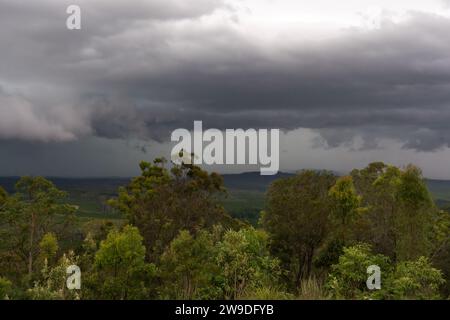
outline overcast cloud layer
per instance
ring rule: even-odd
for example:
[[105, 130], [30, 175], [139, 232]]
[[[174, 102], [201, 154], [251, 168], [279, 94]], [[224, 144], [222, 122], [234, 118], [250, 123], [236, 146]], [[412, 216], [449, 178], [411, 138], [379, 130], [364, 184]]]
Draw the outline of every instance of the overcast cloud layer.
[[[167, 142], [171, 130], [181, 127], [191, 128], [194, 120], [203, 120], [206, 127], [226, 128], [247, 127], [281, 128], [287, 132], [302, 128], [315, 132], [310, 149], [355, 148], [355, 139], [359, 139], [358, 149], [370, 152], [382, 147], [382, 141], [391, 141], [400, 149], [434, 153], [450, 146], [450, 1], [432, 0], [423, 8], [410, 1], [400, 1], [390, 7], [386, 1], [347, 1], [343, 8], [334, 8], [331, 1], [317, 1], [316, 8], [297, 0], [298, 18], [289, 7], [294, 1], [259, 1], [282, 10], [271, 15], [254, 1], [196, 0], [63, 1], [59, 0], [24, 1], [0, 0], [0, 142], [7, 150], [30, 149], [46, 152], [46, 145], [63, 150], [69, 144], [83, 145], [83, 141], [110, 141], [118, 146], [132, 140]], [[65, 28], [66, 9], [69, 4], [78, 4], [82, 10], [82, 30], [70, 31]], [[89, 158], [96, 148], [89, 148]]]

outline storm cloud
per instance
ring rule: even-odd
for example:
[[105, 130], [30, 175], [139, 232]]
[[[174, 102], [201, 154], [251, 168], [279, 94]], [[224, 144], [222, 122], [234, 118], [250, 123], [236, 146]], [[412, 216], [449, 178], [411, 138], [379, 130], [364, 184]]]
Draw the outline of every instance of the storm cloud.
[[386, 11], [380, 13], [375, 27], [349, 26], [334, 29], [327, 33], [311, 31], [307, 24], [299, 23], [289, 29], [269, 34], [245, 22], [245, 17], [255, 14], [239, 1], [195, 0], [76, 1], [82, 11], [82, 30], [70, 31], [65, 28], [66, 8], [75, 1], [48, 0], [22, 2], [11, 0], [0, 0], [0, 139], [60, 143], [87, 138], [132, 139], [168, 141], [171, 130], [181, 127], [191, 128], [193, 120], [203, 120], [205, 126], [220, 128], [280, 128], [287, 132], [300, 128], [312, 129], [321, 136], [314, 146], [328, 148], [349, 145], [357, 136], [363, 140], [362, 149], [376, 149], [382, 139], [393, 139], [406, 149], [433, 151], [450, 145], [450, 15], [406, 10], [405, 17], [399, 21]]

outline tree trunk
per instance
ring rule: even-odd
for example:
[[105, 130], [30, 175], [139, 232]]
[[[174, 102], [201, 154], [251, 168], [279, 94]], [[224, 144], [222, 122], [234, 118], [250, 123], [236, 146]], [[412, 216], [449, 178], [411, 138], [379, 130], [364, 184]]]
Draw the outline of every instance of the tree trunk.
[[36, 218], [35, 213], [32, 213], [31, 218], [30, 238], [29, 246], [28, 265], [28, 274], [30, 278], [31, 278], [33, 270], [33, 248], [34, 244], [35, 228], [36, 221], [35, 220]]

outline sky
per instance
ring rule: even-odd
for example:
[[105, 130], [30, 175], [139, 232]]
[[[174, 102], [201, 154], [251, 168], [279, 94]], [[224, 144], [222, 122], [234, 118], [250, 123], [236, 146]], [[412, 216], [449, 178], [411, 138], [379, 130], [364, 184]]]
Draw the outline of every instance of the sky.
[[[204, 127], [223, 129], [232, 128], [278, 128], [282, 130], [280, 159], [282, 172], [307, 168], [326, 169], [343, 172], [362, 167], [373, 161], [383, 161], [400, 166], [412, 163], [420, 166], [427, 177], [450, 180], [450, 0], [314, 0], [69, 0], [44, 0], [36, 1], [0, 0], [0, 175], [93, 176], [129, 176], [138, 174], [138, 162], [160, 156], [170, 157], [170, 133], [177, 128], [192, 129], [194, 120], [202, 120]], [[81, 7], [81, 30], [68, 30], [66, 9], [71, 3]], [[219, 167], [220, 172], [232, 172], [254, 168]]]

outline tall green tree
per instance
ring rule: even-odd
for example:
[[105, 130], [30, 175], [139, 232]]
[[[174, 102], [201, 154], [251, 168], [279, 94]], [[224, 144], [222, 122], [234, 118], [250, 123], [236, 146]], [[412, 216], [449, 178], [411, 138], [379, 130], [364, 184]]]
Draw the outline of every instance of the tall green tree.
[[364, 215], [366, 209], [362, 207], [362, 197], [357, 193], [352, 176], [345, 176], [338, 179], [329, 192], [330, 204], [330, 229], [325, 243], [319, 250], [318, 256], [315, 260], [315, 266], [319, 268], [324, 272], [328, 272], [330, 267], [338, 261], [339, 257], [343, 252], [344, 247], [366, 240], [364, 235], [367, 227]]
[[433, 227], [433, 221], [438, 213], [419, 169], [411, 165], [403, 169], [378, 163], [374, 163], [362, 170], [353, 170], [352, 175], [358, 193], [362, 196], [363, 206], [367, 208], [367, 214], [365, 214], [367, 229], [362, 231], [368, 235], [366, 241], [370, 242], [377, 251], [389, 256], [393, 261], [414, 259], [422, 255], [426, 256], [430, 253], [431, 247], [429, 236]]
[[170, 169], [166, 168], [166, 160], [157, 158], [154, 163], [142, 162], [140, 166], [142, 172], [140, 176], [133, 179], [127, 187], [120, 189], [118, 198], [111, 201], [111, 204], [125, 214], [131, 224], [138, 227], [144, 238], [144, 242], [147, 249], [147, 258], [151, 261], [156, 261], [164, 251], [169, 243], [177, 236], [180, 230], [186, 230], [194, 234], [202, 228], [209, 228], [216, 224], [221, 223], [229, 227], [236, 222], [228, 215], [218, 201], [217, 196], [224, 192], [222, 177], [214, 172], [210, 174], [193, 165], [184, 164], [178, 165], [174, 164]]
[[442, 288], [442, 293], [444, 297], [450, 297], [450, 213], [441, 209], [438, 214], [437, 218], [433, 225], [433, 230], [431, 236], [432, 249], [431, 260], [434, 266], [439, 269], [442, 270], [446, 283]]
[[414, 260], [421, 256], [429, 256], [433, 247], [430, 241], [430, 236], [432, 232], [433, 222], [437, 217], [438, 211], [435, 206], [430, 193], [423, 179], [421, 170], [414, 166], [410, 165], [401, 173], [400, 182], [396, 194], [397, 201], [400, 205], [400, 209], [395, 222], [397, 234], [396, 253], [396, 258], [401, 261], [408, 260]]
[[35, 269], [36, 258], [39, 254], [40, 250], [39, 245], [45, 234], [53, 231], [56, 235], [63, 234], [66, 229], [73, 221], [75, 207], [64, 203], [66, 197], [66, 193], [57, 189], [53, 183], [41, 177], [23, 177], [17, 182], [16, 187], [17, 192], [13, 196], [7, 197], [0, 209], [0, 221], [2, 236], [5, 240], [2, 244], [1, 254], [6, 258], [10, 264], [8, 268], [13, 271], [22, 271], [24, 266], [29, 279], [31, 278]]
[[354, 186], [352, 176], [346, 176], [338, 179], [335, 185], [330, 189], [329, 194], [331, 201], [332, 215], [337, 225], [337, 232], [339, 233], [338, 237], [345, 243], [345, 241], [355, 220], [357, 220], [362, 210], [361, 206], [361, 196], [358, 195]]
[[362, 205], [368, 209], [365, 215], [366, 221], [366, 229], [361, 232], [367, 235], [364, 240], [372, 244], [376, 251], [383, 254], [388, 255], [391, 259], [395, 260], [396, 243], [397, 232], [395, 226], [395, 218], [399, 210], [399, 206], [395, 196], [401, 173], [399, 169], [395, 167], [386, 165], [380, 162], [376, 162], [361, 170], [353, 170], [351, 174], [357, 191], [362, 197]]
[[301, 280], [309, 278], [312, 272], [313, 262], [317, 249], [322, 245], [329, 235], [331, 200], [329, 196], [330, 189], [336, 183], [336, 177], [330, 172], [304, 171], [293, 177], [276, 181], [270, 186], [267, 194], [266, 209], [261, 219], [263, 227], [270, 234], [272, 253], [280, 259], [284, 268], [289, 271], [291, 285], [297, 289]]

